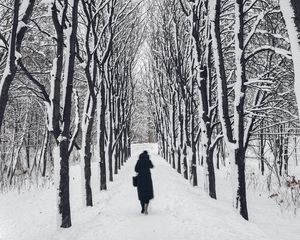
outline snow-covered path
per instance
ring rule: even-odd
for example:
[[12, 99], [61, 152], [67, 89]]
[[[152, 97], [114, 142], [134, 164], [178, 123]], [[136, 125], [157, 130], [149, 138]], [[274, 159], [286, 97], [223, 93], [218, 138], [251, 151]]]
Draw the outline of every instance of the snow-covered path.
[[[155, 145], [136, 145], [132, 157], [115, 177], [115, 181], [109, 185], [109, 190], [105, 192], [99, 192], [96, 188], [97, 182], [96, 171], [93, 178], [94, 192], [94, 207], [90, 208], [83, 207], [81, 202], [80, 175], [80, 170], [79, 166], [72, 167], [71, 176], [72, 221], [73, 225], [71, 229], [57, 230], [55, 223], [55, 196], [53, 188], [34, 193], [30, 192], [19, 195], [13, 194], [4, 195], [0, 200], [0, 240], [7, 240], [46, 240], [50, 239], [61, 240], [101, 240], [151, 240], [166, 240], [170, 239], [175, 240], [213, 240], [218, 239], [227, 240], [250, 240], [275, 239], [269, 236], [253, 223], [245, 221], [228, 206], [221, 202], [210, 199], [198, 188], [194, 188], [185, 180], [162, 159], [156, 154]], [[139, 153], [147, 147], [155, 167], [152, 171], [155, 199], [151, 202], [149, 215], [141, 215], [136, 190], [131, 183], [134, 166]], [[10, 206], [3, 206], [9, 202]]]
[[[146, 240], [161, 239], [192, 239], [212, 240], [217, 239], [250, 239], [265, 239], [259, 229], [243, 220], [238, 216], [232, 213], [231, 208], [226, 211], [214, 201], [190, 186], [187, 181], [180, 177], [176, 171], [172, 170], [168, 164], [151, 149], [148, 149], [151, 158], [155, 167], [152, 171], [152, 175], [154, 186], [155, 198], [151, 203], [150, 210], [150, 214], [147, 216], [140, 214], [140, 206], [137, 198], [136, 189], [132, 187], [131, 182], [136, 156], [129, 162], [118, 180], [119, 184], [118, 188], [116, 188], [108, 208], [103, 211], [104, 217], [99, 220], [102, 228], [111, 231], [102, 239], [142, 239]], [[135, 153], [142, 152], [143, 148], [139, 151], [135, 150]], [[245, 232], [245, 225], [248, 227]], [[105, 220], [110, 218], [110, 221]]]

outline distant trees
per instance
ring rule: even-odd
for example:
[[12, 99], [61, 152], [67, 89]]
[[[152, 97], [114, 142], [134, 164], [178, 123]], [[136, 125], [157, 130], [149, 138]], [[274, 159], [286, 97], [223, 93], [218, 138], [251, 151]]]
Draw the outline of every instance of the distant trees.
[[[149, 98], [153, 106], [152, 111], [154, 115], [156, 131], [158, 135], [159, 144], [161, 153], [172, 166], [187, 179], [189, 177], [195, 187], [197, 185], [196, 158], [196, 146], [199, 138], [196, 113], [197, 113], [196, 90], [196, 80], [189, 76], [189, 35], [188, 22], [184, 19], [184, 15], [180, 10], [179, 5], [172, 1], [163, 1], [157, 4], [152, 14], [152, 21], [156, 23], [151, 26], [151, 34], [149, 38], [151, 52], [151, 60], [150, 67], [152, 79], [149, 82]], [[188, 161], [189, 156], [192, 156], [193, 161]]]

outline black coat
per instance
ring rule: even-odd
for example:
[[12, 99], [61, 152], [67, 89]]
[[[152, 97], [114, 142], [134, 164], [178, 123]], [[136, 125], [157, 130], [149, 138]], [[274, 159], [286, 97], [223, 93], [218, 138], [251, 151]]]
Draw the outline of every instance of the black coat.
[[153, 168], [153, 165], [148, 155], [141, 155], [135, 166], [135, 170], [138, 174], [137, 181], [137, 186], [138, 196], [139, 200], [144, 201], [148, 201], [154, 197], [153, 191], [153, 187], [151, 175], [150, 168]]

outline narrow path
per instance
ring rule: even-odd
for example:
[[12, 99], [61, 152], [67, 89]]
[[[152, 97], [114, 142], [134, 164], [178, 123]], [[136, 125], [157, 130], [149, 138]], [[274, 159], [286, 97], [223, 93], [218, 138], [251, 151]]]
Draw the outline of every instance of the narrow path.
[[[107, 200], [107, 204], [100, 209], [98, 217], [91, 224], [91, 229], [86, 223], [84, 231], [76, 231], [78, 235], [74, 235], [72, 239], [92, 239], [119, 240], [153, 240], [157, 239], [166, 240], [170, 239], [174, 240], [178, 239], [185, 240], [212, 240], [216, 239], [229, 240], [240, 240], [267, 239], [264, 234], [254, 225], [245, 221], [235, 214], [230, 207], [221, 205], [216, 201], [210, 199], [198, 189], [190, 186], [188, 182], [178, 175], [162, 158], [157, 155], [154, 147], [150, 145], [140, 145], [134, 147], [132, 159], [125, 166], [117, 177]], [[150, 212], [147, 216], [140, 214], [140, 205], [137, 199], [136, 189], [131, 185], [131, 178], [134, 174], [133, 170], [139, 153], [145, 150], [145, 146], [150, 153], [150, 157], [155, 167], [152, 171], [155, 198], [150, 205]], [[86, 238], [77, 237], [83, 234], [86, 230]]]
[[[104, 192], [98, 192], [97, 164], [94, 168], [92, 183], [94, 194], [94, 207], [88, 208], [82, 206], [80, 176], [80, 166], [72, 166], [70, 176], [72, 218], [73, 228], [58, 231], [55, 224], [55, 195], [53, 187], [45, 191], [20, 195], [12, 201], [11, 209], [0, 206], [0, 208], [6, 216], [0, 216], [0, 240], [49, 240], [151, 240], [221, 240], [268, 240], [265, 234], [254, 224], [244, 221], [241, 217], [234, 213], [230, 207], [219, 201], [212, 200], [198, 188], [194, 188], [174, 170], [160, 157], [156, 153], [155, 145], [134, 145], [133, 155], [115, 178], [114, 182], [109, 184], [109, 190]], [[141, 215], [140, 210], [140, 205], [137, 198], [137, 193], [131, 182], [134, 174], [134, 166], [139, 155], [146, 147], [155, 167], [152, 172], [155, 199], [150, 203], [149, 215]], [[0, 204], [5, 204], [9, 199], [1, 199]], [[17, 208], [17, 212], [11, 211]], [[9, 194], [4, 197], [9, 198]]]

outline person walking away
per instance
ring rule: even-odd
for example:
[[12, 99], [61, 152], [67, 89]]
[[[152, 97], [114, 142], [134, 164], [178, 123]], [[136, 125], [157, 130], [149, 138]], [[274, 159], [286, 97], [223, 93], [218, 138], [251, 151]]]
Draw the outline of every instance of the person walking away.
[[137, 183], [138, 199], [140, 200], [141, 206], [142, 208], [141, 213], [148, 214], [148, 211], [149, 201], [154, 198], [153, 189], [153, 185], [151, 175], [150, 168], [153, 168], [153, 165], [150, 159], [147, 151], [145, 151], [141, 154], [140, 154], [139, 158], [135, 166], [135, 172], [137, 172], [138, 173], [137, 178]]

